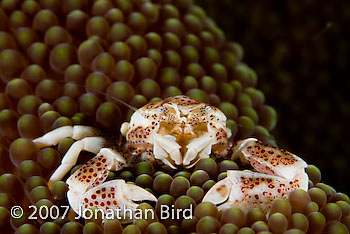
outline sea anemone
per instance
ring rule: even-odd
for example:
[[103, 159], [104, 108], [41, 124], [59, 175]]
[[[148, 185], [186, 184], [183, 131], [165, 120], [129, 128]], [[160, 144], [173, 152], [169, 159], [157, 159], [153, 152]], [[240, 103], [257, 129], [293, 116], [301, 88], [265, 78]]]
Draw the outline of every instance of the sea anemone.
[[[91, 222], [75, 220], [73, 214], [55, 219], [30, 219], [31, 210], [26, 208], [33, 203], [37, 208], [67, 205], [66, 192], [68, 187], [64, 181], [56, 182], [50, 192], [47, 186], [47, 180], [73, 141], [65, 138], [55, 147], [38, 150], [31, 140], [49, 131], [62, 126], [83, 124], [97, 127], [107, 132], [118, 135], [121, 123], [129, 118], [133, 111], [127, 105], [138, 108], [149, 102], [177, 95], [184, 94], [202, 102], [209, 103], [220, 108], [228, 118], [227, 125], [231, 129], [234, 141], [252, 136], [272, 145], [277, 145], [270, 133], [274, 128], [277, 120], [276, 110], [266, 104], [264, 93], [256, 88], [257, 73], [243, 62], [243, 49], [238, 43], [226, 41], [223, 33], [201, 7], [195, 5], [189, 0], [128, 0], [64, 1], [52, 0], [34, 1], [2, 0], [0, 7], [0, 131], [1, 135], [0, 156], [0, 226], [4, 232], [29, 233], [98, 233], [177, 233], [251, 233], [265, 231], [276, 233], [328, 232], [335, 233], [347, 233], [350, 226], [350, 208], [348, 196], [321, 182], [321, 174], [317, 167], [311, 165], [306, 169], [310, 179], [309, 191], [293, 190], [288, 200], [278, 199], [274, 201], [268, 217], [259, 208], [243, 211], [236, 207], [219, 212], [215, 205], [201, 201], [205, 193], [218, 181], [225, 178], [227, 169], [237, 170], [241, 167], [235, 162], [228, 160], [217, 162], [212, 159], [202, 159], [192, 170], [176, 171], [143, 162], [119, 172], [110, 172], [107, 179], [122, 178], [129, 183], [134, 183], [157, 195], [158, 201], [154, 207], [146, 203], [139, 204], [140, 209], [152, 208], [159, 216], [159, 206], [163, 204], [179, 209], [194, 208], [194, 215], [189, 219], [162, 219], [158, 218], [136, 220], [130, 225], [121, 225], [118, 220], [107, 220], [103, 225], [98, 219]], [[14, 204], [24, 207], [25, 212], [21, 218], [15, 218], [9, 214]], [[90, 158], [91, 154], [82, 151], [78, 164], [71, 170], [71, 174]]]

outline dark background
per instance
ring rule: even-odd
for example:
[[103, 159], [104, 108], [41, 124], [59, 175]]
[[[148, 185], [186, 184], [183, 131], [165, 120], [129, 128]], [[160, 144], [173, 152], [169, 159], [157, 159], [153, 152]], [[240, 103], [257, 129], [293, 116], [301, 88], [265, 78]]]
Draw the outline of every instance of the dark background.
[[243, 61], [256, 71], [259, 78], [257, 87], [265, 93], [267, 102], [278, 111], [278, 123], [273, 133], [279, 146], [288, 150], [302, 157], [310, 164], [314, 164], [322, 170], [322, 181], [332, 186], [338, 191], [350, 194], [350, 169], [349, 165], [350, 147], [349, 127], [350, 115], [350, 78], [349, 74], [350, 48], [350, 1], [322, 1], [310, 0], [300, 1], [290, 0], [284, 1], [272, 0], [268, 1], [204, 0], [197, 1], [216, 22], [225, 33], [228, 40], [238, 42], [243, 46], [245, 54]]

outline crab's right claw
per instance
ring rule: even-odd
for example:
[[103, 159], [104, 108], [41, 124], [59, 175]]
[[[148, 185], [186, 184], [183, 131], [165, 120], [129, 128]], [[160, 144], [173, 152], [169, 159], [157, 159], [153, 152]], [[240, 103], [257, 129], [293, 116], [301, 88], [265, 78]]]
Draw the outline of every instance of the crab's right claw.
[[122, 222], [127, 222], [132, 221], [133, 217], [128, 216], [123, 218], [123, 214], [130, 215], [130, 212], [123, 212], [129, 210], [134, 212], [138, 205], [136, 202], [139, 201], [151, 201], [156, 202], [157, 198], [152, 194], [146, 190], [142, 188], [132, 184], [126, 184], [124, 180], [118, 179], [109, 181], [92, 188], [85, 193], [81, 198], [79, 203], [82, 209], [96, 208], [103, 211], [107, 213], [111, 211], [119, 211], [121, 216]]
[[119, 170], [123, 168], [126, 164], [125, 160], [120, 153], [110, 148], [102, 148], [98, 154], [94, 158], [90, 159], [87, 163], [83, 165], [77, 170], [68, 178], [66, 182], [69, 187], [67, 194], [68, 201], [73, 210], [78, 213], [80, 204], [79, 202], [82, 196], [88, 191], [93, 188], [102, 184], [107, 178], [110, 170]]
[[123, 187], [124, 195], [128, 200], [131, 200], [135, 202], [149, 201], [156, 202], [157, 200], [157, 199], [154, 195], [143, 188], [133, 184], [129, 184], [125, 183]]

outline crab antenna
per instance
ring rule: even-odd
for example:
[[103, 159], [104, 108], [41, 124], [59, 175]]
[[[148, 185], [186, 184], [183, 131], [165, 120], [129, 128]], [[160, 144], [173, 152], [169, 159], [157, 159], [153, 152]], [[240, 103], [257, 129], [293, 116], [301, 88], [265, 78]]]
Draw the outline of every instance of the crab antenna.
[[[95, 92], [95, 93], [103, 95], [110, 98], [115, 101], [116, 101], [121, 104], [129, 108], [134, 111], [137, 111], [137, 108], [133, 106], [118, 98], [112, 96], [104, 92], [99, 91], [97, 90], [93, 89], [91, 90]], [[86, 88], [85, 86], [77, 83], [73, 81], [68, 81], [75, 84], [79, 87], [82, 88]], [[56, 81], [59, 83], [63, 83], [64, 84], [69, 83], [65, 81], [55, 80]]]

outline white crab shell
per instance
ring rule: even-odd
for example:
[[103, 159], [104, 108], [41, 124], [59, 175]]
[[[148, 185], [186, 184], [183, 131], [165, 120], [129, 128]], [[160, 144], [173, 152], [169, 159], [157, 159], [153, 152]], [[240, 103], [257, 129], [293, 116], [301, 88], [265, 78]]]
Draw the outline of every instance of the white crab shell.
[[231, 146], [228, 139], [231, 135], [231, 131], [226, 126], [226, 117], [220, 110], [213, 106], [198, 102], [186, 96], [174, 96], [158, 102], [147, 104], [136, 111], [131, 117], [130, 123], [123, 123], [121, 130], [122, 134], [126, 137], [126, 150], [139, 161], [158, 159], [175, 169], [178, 165], [183, 165], [187, 168], [193, 166], [200, 158], [207, 158], [211, 154], [217, 157], [226, 156]]

